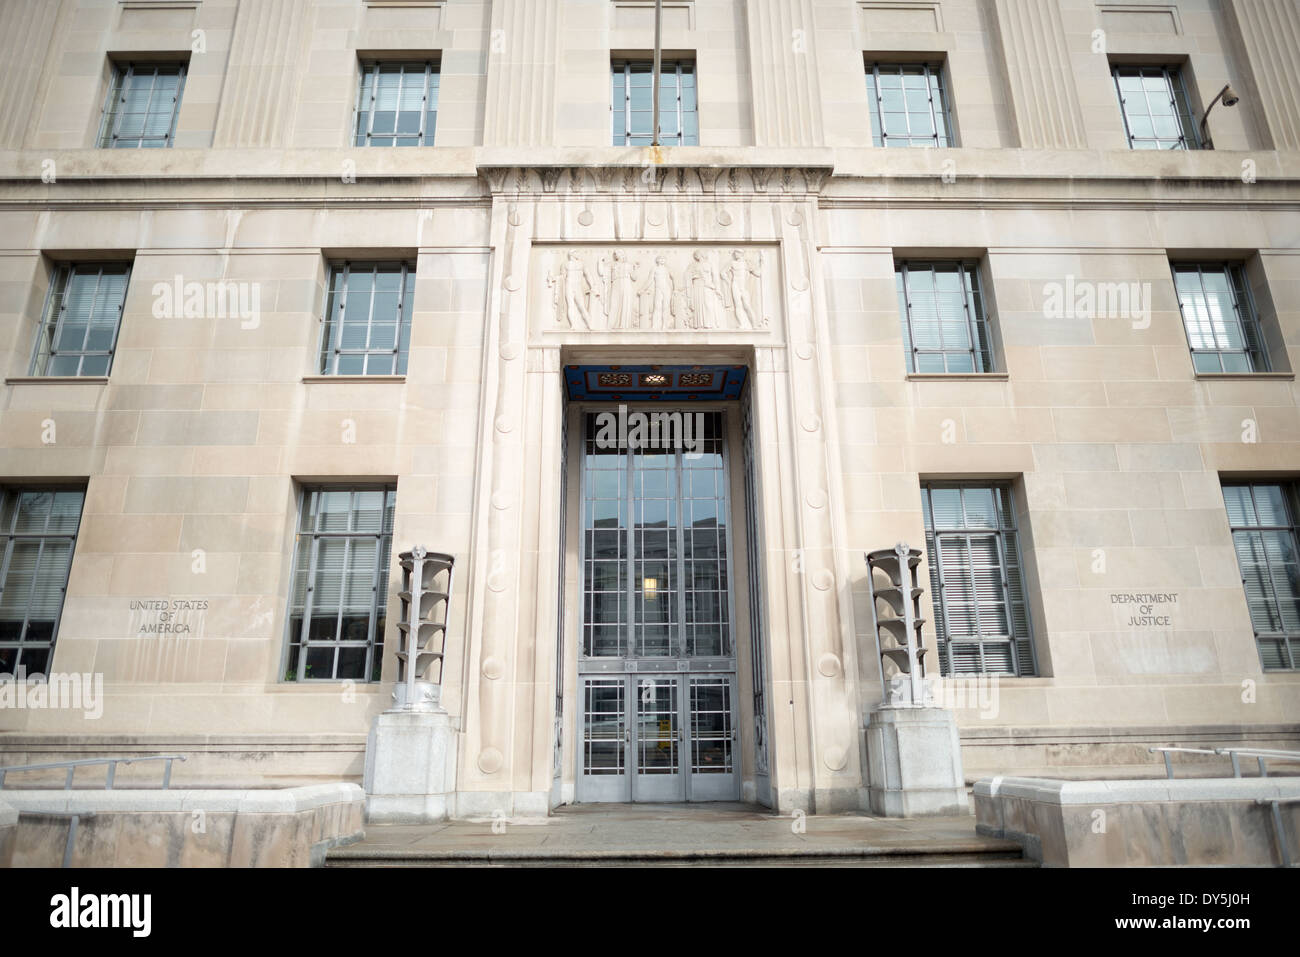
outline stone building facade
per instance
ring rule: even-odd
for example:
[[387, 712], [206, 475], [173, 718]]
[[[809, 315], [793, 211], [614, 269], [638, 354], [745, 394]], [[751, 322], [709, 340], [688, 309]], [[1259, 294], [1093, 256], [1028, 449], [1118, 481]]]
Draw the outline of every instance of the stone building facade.
[[[1296, 546], [1300, 437], [1300, 5], [1286, 0], [665, 0], [663, 146], [646, 146], [653, 3], [642, 0], [3, 0], [0, 9], [0, 469], [4, 506], [0, 663], [103, 682], [97, 707], [0, 707], [4, 763], [123, 753], [185, 753], [176, 776], [204, 786], [361, 779], [369, 724], [393, 700], [400, 607], [397, 553], [417, 544], [456, 556], [440, 698], [457, 725], [456, 812], [532, 814], [569, 801], [726, 797], [821, 811], [864, 808], [866, 715], [892, 690], [880, 664], [864, 552], [904, 541], [925, 550], [921, 597], [930, 672], [958, 719], [965, 773], [1119, 774], [1153, 766], [1149, 745], [1300, 745], [1300, 632]], [[596, 416], [619, 408], [702, 414], [707, 450], [603, 456], [593, 443]]]

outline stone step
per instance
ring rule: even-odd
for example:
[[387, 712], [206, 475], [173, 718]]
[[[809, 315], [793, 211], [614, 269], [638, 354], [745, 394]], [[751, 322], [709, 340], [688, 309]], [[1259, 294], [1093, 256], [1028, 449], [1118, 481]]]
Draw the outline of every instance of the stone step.
[[326, 868], [367, 867], [809, 867], [983, 867], [1013, 868], [1038, 867], [1038, 863], [1024, 858], [1018, 845], [995, 848], [983, 843], [977, 847], [894, 848], [865, 846], [840, 848], [829, 854], [824, 848], [806, 852], [773, 851], [769, 849], [728, 848], [711, 851], [693, 849], [688, 851], [634, 850], [576, 852], [572, 851], [462, 849], [381, 849], [357, 845], [333, 848], [327, 856]]

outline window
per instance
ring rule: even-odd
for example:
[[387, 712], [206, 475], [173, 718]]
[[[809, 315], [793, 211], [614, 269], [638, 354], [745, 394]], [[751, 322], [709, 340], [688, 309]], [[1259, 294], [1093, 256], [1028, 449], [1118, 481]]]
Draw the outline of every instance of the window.
[[107, 376], [110, 370], [123, 309], [130, 271], [129, 263], [59, 265], [54, 272], [38, 337], [32, 368], [32, 375], [57, 376]]
[[99, 147], [104, 148], [159, 148], [172, 147], [186, 73], [185, 63], [128, 63], [115, 66], [99, 135]]
[[1245, 271], [1240, 265], [1220, 263], [1205, 264], [1177, 263], [1172, 266], [1174, 282], [1196, 372], [1267, 372], [1268, 366], [1258, 319], [1245, 277]]
[[868, 67], [866, 75], [868, 99], [870, 104], [873, 142], [875, 146], [900, 147], [946, 147], [955, 145], [952, 124], [942, 80], [942, 65], [875, 63]]
[[434, 60], [420, 62], [371, 62], [363, 65], [357, 100], [354, 146], [433, 146], [435, 137], [439, 82], [439, 65]]
[[356, 488], [310, 488], [303, 491], [289, 614], [289, 643], [285, 680], [380, 680], [392, 533], [396, 491], [392, 486]]
[[85, 494], [73, 489], [6, 488], [0, 491], [0, 674], [16, 675], [18, 666], [26, 669], [27, 674], [47, 673], [54, 645]]
[[[637, 146], [652, 145], [653, 138], [653, 61], [617, 61], [612, 64], [612, 86], [613, 146]], [[670, 146], [699, 146], [698, 117], [694, 63], [681, 61], [661, 61], [660, 108], [660, 144]]]
[[1160, 67], [1113, 66], [1112, 71], [1124, 118], [1129, 145], [1133, 149], [1199, 149], [1200, 145], [1180, 71], [1176, 68]]
[[908, 371], [920, 373], [955, 373], [990, 372], [993, 368], [988, 322], [979, 283], [978, 264], [973, 261], [925, 262], [896, 261], [896, 283]]
[[931, 484], [922, 486], [923, 513], [941, 672], [945, 675], [978, 674], [1033, 675], [1036, 671], [1011, 491], [1004, 485], [951, 485]]
[[414, 296], [415, 267], [408, 263], [370, 264], [346, 263], [332, 268], [323, 328], [319, 371], [324, 375], [406, 374], [411, 308]]
[[1262, 665], [1265, 670], [1300, 669], [1300, 543], [1297, 536], [1298, 490], [1294, 483], [1226, 485], [1223, 490], [1237, 558]]

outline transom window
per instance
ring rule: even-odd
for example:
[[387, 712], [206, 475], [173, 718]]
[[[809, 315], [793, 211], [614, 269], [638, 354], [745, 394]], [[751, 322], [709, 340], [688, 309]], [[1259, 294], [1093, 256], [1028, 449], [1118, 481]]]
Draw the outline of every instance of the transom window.
[[332, 267], [323, 328], [319, 367], [322, 375], [406, 374], [411, 309], [414, 296], [415, 264], [402, 262], [381, 264], [346, 263]]
[[993, 369], [988, 321], [980, 288], [978, 263], [970, 261], [924, 262], [900, 261], [896, 263], [896, 287], [902, 324], [908, 371], [920, 373], [987, 372]]
[[363, 64], [357, 98], [354, 146], [430, 146], [434, 145], [440, 76], [438, 63], [433, 60], [403, 62], [371, 62]]
[[939, 483], [922, 485], [923, 513], [941, 673], [945, 675], [975, 674], [1034, 675], [1036, 668], [1011, 491], [1006, 485], [951, 485]]
[[1200, 143], [1180, 71], [1176, 68], [1157, 66], [1116, 66], [1112, 71], [1124, 118], [1129, 145], [1134, 149], [1199, 149]]
[[1257, 315], [1243, 269], [1239, 264], [1216, 263], [1203, 264], [1177, 263], [1172, 266], [1174, 282], [1196, 372], [1245, 372], [1268, 371], [1268, 364]]
[[165, 148], [173, 145], [175, 130], [186, 74], [186, 65], [182, 63], [132, 63], [116, 65], [105, 106], [99, 137], [100, 148]]
[[942, 78], [942, 67], [937, 64], [872, 63], [868, 66], [866, 76], [868, 100], [870, 105], [873, 142], [875, 146], [898, 147], [946, 147], [954, 145], [953, 129]]
[[67, 376], [107, 376], [110, 370], [120, 324], [131, 267], [128, 262], [68, 264], [57, 267], [53, 275], [38, 336], [32, 367], [32, 375]]
[[1250, 616], [1264, 670], [1294, 670], [1300, 667], [1300, 545], [1297, 532], [1297, 486], [1293, 483], [1225, 485], [1223, 492]]
[[[653, 61], [615, 61], [612, 65], [612, 88], [613, 146], [643, 146], [653, 144]], [[694, 146], [699, 144], [699, 135], [695, 69], [690, 61], [661, 61], [660, 108], [660, 145]]]
[[393, 486], [303, 489], [288, 621], [289, 643], [285, 680], [342, 680], [379, 681], [381, 671], [391, 545], [396, 493]]
[[47, 673], [57, 631], [84, 500], [82, 489], [7, 488], [0, 491], [0, 675], [14, 675], [21, 666], [28, 674]]

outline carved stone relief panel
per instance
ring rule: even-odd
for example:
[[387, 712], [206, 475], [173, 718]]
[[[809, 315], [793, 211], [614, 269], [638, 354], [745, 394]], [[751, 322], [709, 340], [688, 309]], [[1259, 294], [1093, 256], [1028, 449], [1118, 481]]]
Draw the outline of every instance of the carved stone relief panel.
[[778, 249], [774, 244], [717, 245], [711, 244], [630, 244], [605, 246], [538, 246], [533, 249], [533, 324], [536, 331], [572, 333], [706, 333], [714, 331], [771, 332], [780, 313]]

